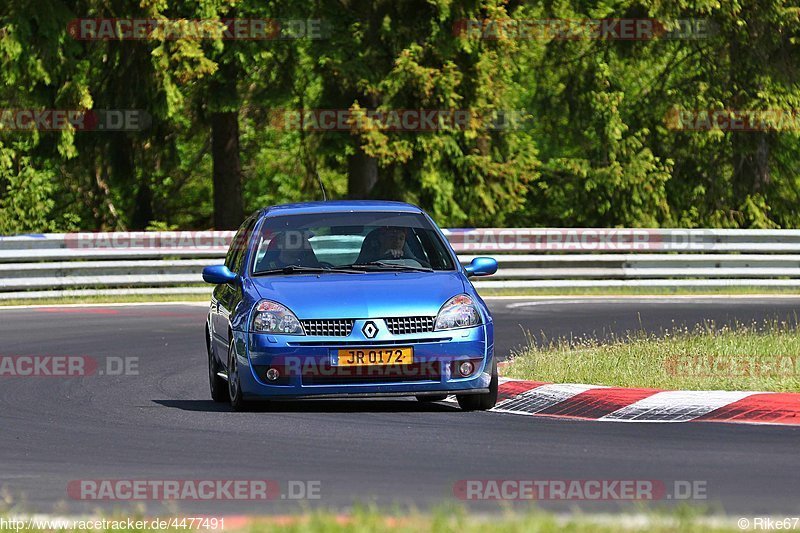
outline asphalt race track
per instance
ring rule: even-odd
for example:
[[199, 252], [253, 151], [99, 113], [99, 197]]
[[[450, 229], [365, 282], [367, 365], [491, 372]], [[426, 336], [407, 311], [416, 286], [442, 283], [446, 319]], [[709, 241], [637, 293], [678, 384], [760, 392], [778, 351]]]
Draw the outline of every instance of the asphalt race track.
[[[407, 399], [283, 402], [255, 413], [233, 413], [209, 399], [203, 330], [206, 309], [198, 304], [44, 309], [10, 309], [0, 311], [1, 355], [77, 355], [98, 358], [138, 358], [138, 375], [72, 377], [0, 377], [0, 485], [28, 510], [40, 512], [84, 512], [99, 508], [127, 508], [120, 502], [78, 501], [67, 494], [70, 480], [101, 479], [195, 480], [204, 479], [268, 479], [278, 481], [285, 495], [290, 481], [320, 481], [320, 500], [260, 502], [236, 501], [162, 503], [143, 502], [148, 512], [182, 510], [216, 514], [283, 513], [306, 505], [345, 509], [355, 501], [428, 507], [455, 501], [453, 485], [467, 479], [631, 480], [700, 481], [706, 485], [707, 500], [690, 502], [733, 514], [796, 513], [800, 480], [800, 428], [719, 424], [625, 424], [524, 417], [495, 413], [465, 413], [447, 404], [426, 405]], [[771, 318], [794, 320], [800, 298], [759, 298], [490, 300], [496, 323], [496, 350], [502, 358], [525, 341], [525, 330], [544, 337], [623, 334], [630, 330], [662, 331], [680, 324], [746, 322]], [[543, 508], [615, 511], [623, 502], [542, 502]], [[479, 511], [501, 508], [494, 502], [468, 503]]]

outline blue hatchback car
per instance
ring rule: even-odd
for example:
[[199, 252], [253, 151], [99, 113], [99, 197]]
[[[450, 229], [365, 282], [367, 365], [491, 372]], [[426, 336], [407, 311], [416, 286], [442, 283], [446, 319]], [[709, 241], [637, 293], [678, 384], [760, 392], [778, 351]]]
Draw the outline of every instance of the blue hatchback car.
[[438, 226], [419, 208], [405, 203], [377, 201], [331, 201], [272, 206], [249, 217], [235, 235], [224, 264], [203, 269], [203, 280], [215, 285], [206, 326], [206, 336], [211, 394], [216, 402], [229, 402], [236, 411], [246, 409], [251, 402], [293, 398], [414, 396], [421, 401], [438, 401], [454, 394], [463, 410], [484, 410], [495, 406], [498, 390], [497, 364], [493, 355], [493, 326], [490, 312], [467, 278], [493, 274], [498, 269], [495, 259], [480, 257], [464, 268]]

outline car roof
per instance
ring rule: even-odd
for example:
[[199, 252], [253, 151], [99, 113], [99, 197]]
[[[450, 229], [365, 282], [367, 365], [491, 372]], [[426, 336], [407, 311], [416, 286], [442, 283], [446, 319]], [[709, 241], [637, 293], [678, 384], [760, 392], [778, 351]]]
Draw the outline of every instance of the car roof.
[[277, 205], [263, 209], [262, 214], [273, 216], [295, 214], [322, 213], [385, 211], [411, 213], [423, 213], [419, 207], [404, 202], [367, 200], [339, 200], [335, 201], [320, 201]]

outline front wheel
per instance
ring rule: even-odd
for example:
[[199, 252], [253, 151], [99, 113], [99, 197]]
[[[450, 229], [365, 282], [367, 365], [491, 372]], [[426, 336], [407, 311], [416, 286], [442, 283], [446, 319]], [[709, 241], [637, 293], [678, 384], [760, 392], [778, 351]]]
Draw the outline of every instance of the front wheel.
[[228, 391], [231, 407], [236, 411], [247, 411], [251, 405], [244, 400], [240, 379], [238, 363], [234, 347], [234, 341], [231, 339], [228, 352]]
[[499, 382], [496, 360], [493, 357], [491, 379], [488, 393], [465, 395], [458, 395], [457, 398], [458, 403], [462, 410], [468, 411], [483, 410], [487, 410], [493, 408], [497, 402]]

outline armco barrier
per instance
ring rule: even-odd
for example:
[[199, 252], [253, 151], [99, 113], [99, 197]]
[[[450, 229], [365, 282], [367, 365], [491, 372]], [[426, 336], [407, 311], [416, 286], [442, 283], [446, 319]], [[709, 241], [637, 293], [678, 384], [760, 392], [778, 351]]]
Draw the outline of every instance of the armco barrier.
[[[767, 286], [800, 287], [800, 230], [638, 229], [494, 228], [490, 229], [453, 229], [444, 231], [464, 264], [479, 255], [493, 255], [501, 266], [495, 276], [474, 281], [477, 288], [550, 288], [595, 287]], [[234, 232], [168, 232], [43, 234], [0, 237], [0, 299], [102, 294], [208, 294], [211, 288], [202, 284], [200, 273], [204, 266], [222, 262], [232, 239]]]

